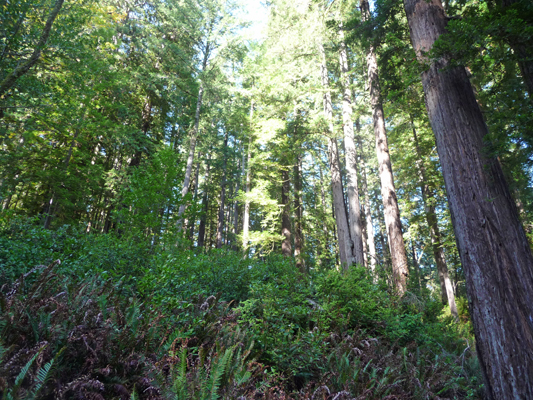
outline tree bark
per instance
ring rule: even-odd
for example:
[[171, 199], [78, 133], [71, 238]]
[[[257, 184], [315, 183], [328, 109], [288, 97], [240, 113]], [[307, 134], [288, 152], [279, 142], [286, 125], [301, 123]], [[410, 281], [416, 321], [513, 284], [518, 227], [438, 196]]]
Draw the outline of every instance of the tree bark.
[[289, 200], [290, 186], [289, 173], [287, 169], [282, 169], [281, 173], [282, 179], [282, 185], [281, 200], [283, 208], [282, 209], [282, 227], [281, 232], [283, 237], [282, 246], [282, 252], [283, 256], [288, 257], [292, 256], [291, 234], [290, 211], [290, 204]]
[[221, 185], [220, 206], [218, 216], [217, 229], [216, 244], [216, 248], [221, 248], [223, 244], [223, 233], [225, 220], [224, 215], [225, 203], [226, 185], [227, 171], [227, 166], [226, 149], [228, 141], [228, 131], [226, 128], [225, 134], [223, 152], [223, 175]]
[[370, 268], [374, 277], [376, 276], [376, 270], [377, 260], [373, 222], [370, 200], [367, 184], [366, 169], [366, 164], [362, 144], [360, 141], [360, 146], [361, 150], [360, 157], [362, 177], [362, 186], [364, 198], [364, 210], [366, 223], [367, 237], [368, 248], [370, 260]]
[[[181, 218], [186, 208], [186, 204], [183, 200], [188, 193], [190, 180], [191, 179], [195, 150], [197, 140], [202, 102], [204, 90], [204, 84], [202, 81], [200, 84], [197, 101], [193, 128], [190, 137], [189, 152], [187, 161], [183, 187], [181, 193], [181, 197], [183, 202], [180, 206], [178, 212], [178, 218], [177, 225], [179, 231], [182, 227], [182, 220]], [[207, 41], [202, 64], [202, 72], [206, 71], [206, 68], [210, 52], [210, 43]]]
[[325, 51], [321, 42], [318, 47], [321, 57], [321, 76], [324, 93], [323, 98], [324, 115], [329, 124], [328, 150], [331, 178], [331, 184], [333, 196], [333, 204], [335, 211], [335, 219], [337, 227], [337, 232], [340, 261], [342, 268], [346, 269], [350, 267], [353, 262], [352, 243], [349, 230], [348, 222], [346, 216], [346, 211], [342, 186], [341, 170], [339, 161], [337, 140], [333, 135], [333, 111], [326, 62]]
[[343, 89], [343, 112], [342, 110], [343, 121], [344, 143], [346, 162], [347, 190], [349, 210], [349, 227], [353, 246], [354, 261], [360, 265], [364, 264], [361, 215], [361, 209], [360, 205], [357, 172], [357, 155], [354, 138], [354, 133], [352, 117], [353, 110], [352, 105], [352, 91], [350, 87], [348, 72], [349, 71], [346, 47], [344, 41], [344, 35], [341, 28], [339, 36], [341, 40], [339, 54], [339, 59], [341, 70], [341, 78]]
[[[249, 241], [249, 234], [250, 212], [250, 200], [246, 197], [244, 209], [243, 222], [243, 250], [246, 256], [248, 255]], [[250, 133], [248, 146], [246, 166], [246, 180], [245, 191], [247, 197], [251, 190], [251, 162], [252, 152], [251, 154], [252, 146], [252, 134]], [[250, 125], [253, 126], [254, 101], [252, 100], [251, 102], [249, 118], [250, 118]]]
[[[379, 167], [379, 172], [381, 183], [381, 191], [384, 208], [384, 215], [391, 256], [393, 275], [396, 287], [399, 293], [403, 294], [406, 290], [408, 271], [408, 267], [407, 256], [403, 239], [399, 209], [396, 194], [385, 126], [384, 115], [379, 84], [379, 75], [376, 55], [372, 44], [368, 50], [366, 58], [368, 71], [368, 80], [374, 127], [374, 131], [376, 140], [376, 149]], [[363, 20], [367, 21], [370, 17], [369, 5], [367, 0], [361, 0], [360, 4]]]
[[464, 67], [449, 67], [446, 59], [428, 60], [425, 56], [439, 36], [445, 32], [447, 19], [440, 0], [405, 0], [404, 4], [409, 24], [412, 43], [419, 59], [430, 67], [421, 75], [426, 99], [426, 105], [435, 136], [447, 191], [454, 229], [462, 264], [465, 272], [467, 290], [476, 338], [476, 345], [489, 396], [494, 399], [533, 399], [533, 256], [498, 160], [487, 156], [484, 150], [484, 138], [488, 131]]
[[295, 249], [294, 253], [296, 262], [296, 266], [301, 272], [305, 272], [304, 267], [302, 256], [302, 204], [300, 200], [301, 192], [302, 188], [301, 187], [300, 159], [298, 155], [296, 162], [293, 168], [294, 176], [294, 213], [295, 211], [294, 226], [295, 236], [294, 241]]
[[16, 83], [19, 78], [25, 74], [37, 63], [41, 56], [43, 50], [49, 38], [52, 26], [62, 7], [64, 0], [56, 0], [54, 7], [49, 14], [40, 38], [30, 58], [24, 62], [19, 63], [17, 67], [0, 82], [0, 99], [4, 98], [6, 94]]
[[447, 265], [445, 259], [441, 241], [441, 236], [435, 211], [434, 196], [432, 191], [427, 183], [426, 176], [426, 172], [422, 157], [416, 130], [413, 120], [411, 120], [414, 141], [418, 159], [418, 168], [423, 202], [426, 216], [426, 220], [430, 231], [433, 253], [435, 260], [441, 288], [441, 299], [443, 304], [448, 304], [452, 315], [457, 318], [458, 315], [452, 283], [450, 279]]
[[198, 235], [198, 242], [197, 244], [198, 248], [203, 248], [205, 245], [205, 240], [206, 224], [209, 202], [208, 189], [210, 173], [210, 156], [208, 156], [206, 167], [206, 173], [204, 183], [204, 192], [202, 198], [202, 214], [200, 220]]

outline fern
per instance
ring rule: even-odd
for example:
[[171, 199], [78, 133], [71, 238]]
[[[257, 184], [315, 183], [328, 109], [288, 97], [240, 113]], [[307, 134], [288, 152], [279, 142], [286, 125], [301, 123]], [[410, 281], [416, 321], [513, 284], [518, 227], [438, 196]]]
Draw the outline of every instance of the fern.
[[218, 391], [220, 386], [221, 380], [233, 355], [234, 351], [234, 347], [230, 347], [232, 348], [227, 349], [221, 359], [217, 358], [213, 363], [209, 377], [209, 380], [207, 384], [204, 388], [209, 390], [209, 394], [204, 391], [202, 399], [218, 400]]

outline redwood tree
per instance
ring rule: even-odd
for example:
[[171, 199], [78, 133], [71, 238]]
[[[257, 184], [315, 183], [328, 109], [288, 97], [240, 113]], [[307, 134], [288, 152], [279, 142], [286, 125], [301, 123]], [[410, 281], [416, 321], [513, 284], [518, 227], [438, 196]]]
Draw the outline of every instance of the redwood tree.
[[427, 66], [422, 75], [427, 110], [435, 135], [461, 260], [465, 272], [467, 290], [476, 338], [476, 346], [486, 383], [488, 397], [495, 399], [520, 399], [533, 398], [533, 256], [498, 160], [488, 156], [484, 148], [484, 139], [488, 131], [465, 69], [457, 66], [450, 66], [446, 58], [430, 59], [426, 56], [435, 42], [446, 30], [447, 19], [440, 0], [403, 0], [409, 24], [412, 43], [419, 60]]

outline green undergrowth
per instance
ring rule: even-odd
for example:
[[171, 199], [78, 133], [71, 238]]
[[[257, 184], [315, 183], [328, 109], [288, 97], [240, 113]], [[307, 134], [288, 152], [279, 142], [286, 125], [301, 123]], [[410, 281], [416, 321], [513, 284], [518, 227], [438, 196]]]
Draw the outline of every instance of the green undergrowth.
[[483, 397], [480, 372], [467, 322], [456, 322], [444, 313], [442, 306], [430, 297], [408, 293], [400, 299], [391, 292], [385, 283], [374, 284], [364, 268], [353, 268], [345, 274], [332, 269], [313, 270], [303, 276], [291, 261], [276, 256], [249, 260], [232, 251], [218, 250], [204, 254], [169, 245], [154, 246], [128, 238], [111, 235], [86, 235], [81, 228], [64, 227], [56, 231], [43, 230], [29, 220], [8, 220], [0, 224], [0, 259], [2, 286], [0, 292], [0, 393], [4, 399], [249, 399], [257, 398], [292, 399], [475, 399]]

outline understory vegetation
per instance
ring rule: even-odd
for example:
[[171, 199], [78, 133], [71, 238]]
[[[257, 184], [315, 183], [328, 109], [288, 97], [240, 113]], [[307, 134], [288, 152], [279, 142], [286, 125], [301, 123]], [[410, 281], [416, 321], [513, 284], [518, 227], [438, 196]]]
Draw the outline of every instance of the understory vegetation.
[[64, 226], [56, 230], [43, 229], [32, 219], [6, 218], [0, 224], [0, 345], [0, 389], [3, 399], [237, 399], [475, 399], [484, 397], [481, 374], [475, 354], [473, 336], [464, 301], [459, 300], [460, 323], [455, 322], [438, 299], [429, 291], [412, 290], [399, 299], [384, 277], [373, 278], [365, 268], [355, 266], [345, 272], [326, 266], [308, 266], [308, 274], [299, 273], [292, 259], [274, 255], [243, 258], [241, 253], [228, 250], [195, 251], [175, 244], [137, 242], [134, 236], [110, 234], [94, 235], [84, 233], [82, 227]]

